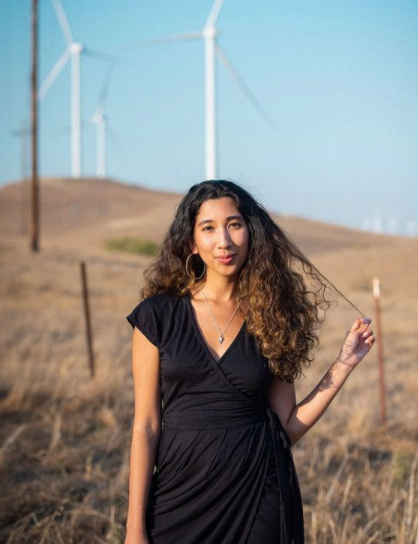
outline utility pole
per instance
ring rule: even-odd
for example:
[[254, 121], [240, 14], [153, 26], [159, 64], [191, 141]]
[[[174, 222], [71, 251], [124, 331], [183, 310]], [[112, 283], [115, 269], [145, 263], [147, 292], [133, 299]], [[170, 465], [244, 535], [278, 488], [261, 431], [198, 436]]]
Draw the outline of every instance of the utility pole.
[[38, 133], [37, 127], [38, 123], [37, 114], [37, 80], [38, 42], [38, 0], [32, 0], [32, 15], [31, 19], [32, 35], [32, 59], [31, 82], [31, 139], [32, 169], [31, 176], [32, 180], [31, 187], [31, 222], [30, 243], [32, 251], [39, 251], [39, 186], [37, 153], [38, 155], [38, 143], [37, 139]]

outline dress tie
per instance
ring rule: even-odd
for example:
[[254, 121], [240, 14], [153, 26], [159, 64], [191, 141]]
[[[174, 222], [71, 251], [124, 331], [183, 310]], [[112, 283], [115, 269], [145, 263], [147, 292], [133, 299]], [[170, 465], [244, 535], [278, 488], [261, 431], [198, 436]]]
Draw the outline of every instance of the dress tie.
[[266, 406], [266, 410], [269, 418], [269, 426], [271, 431], [278, 433], [281, 439], [284, 449], [290, 449], [291, 445], [290, 439], [288, 435], [284, 429], [276, 413]]

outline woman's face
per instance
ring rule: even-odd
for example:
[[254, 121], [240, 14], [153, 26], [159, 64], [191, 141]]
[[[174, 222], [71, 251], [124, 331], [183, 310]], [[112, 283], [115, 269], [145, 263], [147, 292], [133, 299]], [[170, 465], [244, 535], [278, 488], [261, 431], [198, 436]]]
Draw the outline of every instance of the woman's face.
[[217, 199], [210, 199], [203, 202], [197, 215], [194, 228], [194, 244], [191, 251], [200, 256], [206, 265], [208, 274], [216, 274], [229, 277], [237, 275], [246, 261], [249, 248], [249, 232], [247, 224], [237, 208], [232, 198], [228, 197], [224, 197]]

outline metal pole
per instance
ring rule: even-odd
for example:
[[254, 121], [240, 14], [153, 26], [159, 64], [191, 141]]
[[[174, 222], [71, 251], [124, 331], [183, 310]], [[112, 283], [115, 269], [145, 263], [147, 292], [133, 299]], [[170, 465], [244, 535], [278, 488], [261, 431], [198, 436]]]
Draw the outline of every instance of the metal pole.
[[92, 343], [92, 334], [90, 318], [89, 304], [88, 291], [87, 280], [86, 267], [84, 261], [80, 261], [81, 271], [82, 286], [83, 304], [85, 318], [86, 336], [89, 364], [90, 373], [90, 377], [94, 379], [95, 373], [95, 363], [93, 350]]
[[38, 150], [37, 141], [37, 68], [38, 24], [37, 12], [38, 8], [38, 0], [32, 0], [32, 60], [31, 83], [31, 138], [32, 166], [31, 219], [30, 242], [32, 251], [39, 251], [39, 186], [38, 173], [37, 154]]
[[216, 31], [214, 27], [204, 28], [205, 58], [205, 99], [206, 121], [206, 170], [205, 174], [207, 180], [216, 179], [217, 175], [216, 124], [216, 73], [215, 50], [215, 41]]
[[383, 340], [381, 320], [380, 291], [380, 282], [378, 278], [373, 278], [373, 294], [375, 302], [376, 324], [376, 335], [378, 351], [379, 385], [380, 383], [380, 417], [382, 425], [386, 425], [387, 421], [386, 406], [386, 389], [385, 382], [384, 361]]
[[72, 156], [71, 160], [72, 164], [72, 178], [80, 178], [81, 174], [81, 91], [81, 73], [80, 56], [82, 49], [81, 44], [75, 43], [72, 44], [71, 67], [72, 72], [71, 77], [71, 135], [72, 143], [71, 152]]

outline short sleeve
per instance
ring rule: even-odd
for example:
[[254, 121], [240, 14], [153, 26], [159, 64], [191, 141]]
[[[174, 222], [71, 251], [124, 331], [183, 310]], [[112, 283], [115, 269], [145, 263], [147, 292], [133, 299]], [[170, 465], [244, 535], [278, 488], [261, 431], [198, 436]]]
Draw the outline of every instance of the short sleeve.
[[158, 347], [159, 341], [159, 325], [155, 310], [150, 300], [145, 299], [135, 307], [131, 313], [126, 318], [133, 328], [137, 327], [146, 337], [151, 343]]

